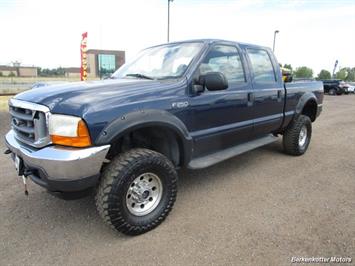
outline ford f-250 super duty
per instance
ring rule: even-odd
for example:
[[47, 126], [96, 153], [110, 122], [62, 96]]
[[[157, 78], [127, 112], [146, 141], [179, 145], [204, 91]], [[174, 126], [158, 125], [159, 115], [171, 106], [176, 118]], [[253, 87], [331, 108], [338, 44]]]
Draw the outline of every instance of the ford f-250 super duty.
[[8, 150], [14, 160], [18, 174], [57, 194], [81, 195], [95, 187], [97, 208], [104, 221], [116, 230], [132, 235], [146, 232], [160, 224], [172, 209], [177, 193], [177, 169], [184, 167], [195, 169], [204, 168], [242, 153], [276, 141], [279, 135], [283, 135], [283, 146], [286, 153], [293, 155], [302, 155], [307, 149], [311, 139], [312, 125], [322, 110], [323, 86], [321, 82], [284, 83], [277, 60], [269, 48], [228, 41], [207, 39], [170, 43], [145, 49], [133, 60], [120, 68], [107, 80], [39, 87], [17, 95], [9, 101], [12, 128], [5, 137]]

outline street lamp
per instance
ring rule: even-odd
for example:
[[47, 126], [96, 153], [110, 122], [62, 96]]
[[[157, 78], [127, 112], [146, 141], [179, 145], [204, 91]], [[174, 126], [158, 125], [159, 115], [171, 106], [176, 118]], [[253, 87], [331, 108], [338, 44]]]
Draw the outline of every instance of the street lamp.
[[275, 30], [274, 33], [273, 47], [273, 52], [275, 52], [275, 46], [276, 34], [279, 33], [279, 30]]
[[169, 42], [170, 27], [170, 2], [173, 2], [173, 0], [168, 0], [168, 22], [167, 37], [167, 42]]

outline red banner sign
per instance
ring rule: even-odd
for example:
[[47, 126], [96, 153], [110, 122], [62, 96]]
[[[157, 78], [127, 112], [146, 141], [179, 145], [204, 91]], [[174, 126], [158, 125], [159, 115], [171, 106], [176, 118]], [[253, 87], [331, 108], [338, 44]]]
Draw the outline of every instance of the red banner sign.
[[88, 80], [87, 79], [87, 35], [88, 33], [86, 32], [82, 34], [81, 47], [80, 45], [81, 59], [81, 63], [80, 76], [82, 81]]

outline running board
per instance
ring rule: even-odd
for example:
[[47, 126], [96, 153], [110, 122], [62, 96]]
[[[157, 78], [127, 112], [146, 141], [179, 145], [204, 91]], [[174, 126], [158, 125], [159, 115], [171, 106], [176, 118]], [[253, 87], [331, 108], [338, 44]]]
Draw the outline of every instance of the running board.
[[264, 137], [247, 142], [215, 153], [201, 157], [193, 159], [188, 165], [188, 169], [200, 169], [208, 167], [215, 164], [231, 158], [235, 156], [268, 144], [269, 144], [278, 140], [278, 137], [271, 135], [269, 135]]

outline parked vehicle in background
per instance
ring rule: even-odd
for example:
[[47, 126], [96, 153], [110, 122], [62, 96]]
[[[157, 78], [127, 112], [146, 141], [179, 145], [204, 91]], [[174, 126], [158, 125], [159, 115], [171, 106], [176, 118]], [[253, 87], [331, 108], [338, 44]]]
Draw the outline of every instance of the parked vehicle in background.
[[68, 81], [42, 81], [38, 82], [35, 82], [31, 87], [31, 89], [33, 89], [46, 86], [55, 85], [61, 84], [68, 83]]
[[348, 94], [348, 89], [344, 81], [335, 79], [331, 80], [321, 80], [323, 81], [324, 93], [326, 93], [330, 95], [337, 95]]
[[131, 62], [124, 65], [107, 80], [63, 84], [55, 86], [50, 90], [45, 87], [34, 89], [17, 95], [9, 101], [12, 128], [6, 136], [7, 153], [11, 154], [19, 176], [24, 176], [53, 192], [81, 196], [85, 191], [95, 188], [97, 209], [103, 220], [115, 230], [131, 235], [141, 234], [158, 226], [172, 209], [177, 193], [177, 169], [182, 168], [198, 169], [205, 168], [232, 157], [278, 140], [278, 135], [282, 135], [284, 151], [288, 154], [298, 156], [305, 153], [311, 141], [312, 125], [322, 110], [323, 86], [321, 82], [312, 81], [284, 83], [279, 65], [272, 51], [265, 47], [228, 41], [207, 39], [170, 43], [145, 49]]
[[355, 86], [349, 83], [348, 83], [345, 85], [347, 88], [348, 93], [355, 93]]

